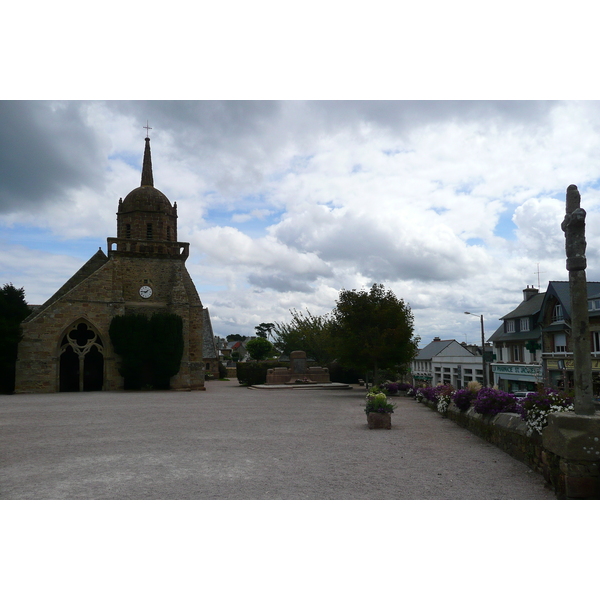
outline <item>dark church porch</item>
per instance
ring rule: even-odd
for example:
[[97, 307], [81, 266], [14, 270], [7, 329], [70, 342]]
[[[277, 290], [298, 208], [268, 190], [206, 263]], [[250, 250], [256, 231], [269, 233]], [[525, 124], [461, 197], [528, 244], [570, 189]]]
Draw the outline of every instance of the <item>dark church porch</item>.
[[206, 392], [104, 392], [5, 396], [0, 398], [0, 433], [4, 442], [0, 468], [0, 499], [484, 499], [555, 499], [553, 492], [545, 488], [542, 476], [487, 442], [409, 398], [399, 398], [391, 430], [368, 430], [363, 410], [364, 388], [345, 390], [248, 390], [232, 382], [209, 381]]

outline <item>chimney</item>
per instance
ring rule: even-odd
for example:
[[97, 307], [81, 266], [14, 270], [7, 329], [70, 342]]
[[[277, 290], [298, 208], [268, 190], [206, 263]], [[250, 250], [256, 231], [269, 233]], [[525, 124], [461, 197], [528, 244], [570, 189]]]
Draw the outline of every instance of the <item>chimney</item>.
[[438, 342], [442, 340], [438, 337], [434, 337], [433, 340], [434, 342]]
[[528, 301], [529, 300], [534, 296], [538, 294], [539, 290], [535, 288], [532, 286], [527, 286], [527, 288], [523, 290], [524, 300], [524, 301]]

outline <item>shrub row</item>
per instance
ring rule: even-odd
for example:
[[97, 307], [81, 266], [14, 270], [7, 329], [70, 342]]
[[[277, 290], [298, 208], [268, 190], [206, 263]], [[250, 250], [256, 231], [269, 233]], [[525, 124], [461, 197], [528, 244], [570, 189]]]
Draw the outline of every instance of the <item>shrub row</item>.
[[434, 387], [412, 387], [407, 393], [418, 401], [426, 400], [435, 404], [440, 413], [445, 414], [451, 402], [461, 411], [467, 411], [472, 405], [475, 412], [479, 414], [492, 416], [502, 413], [514, 413], [519, 414], [522, 420], [526, 422], [529, 432], [541, 432], [546, 425], [548, 415], [553, 412], [573, 411], [573, 396], [550, 388], [539, 386], [537, 391], [529, 393], [525, 398], [518, 398], [514, 395], [494, 388], [484, 387], [474, 384], [465, 389], [454, 390], [451, 386], [441, 385]]

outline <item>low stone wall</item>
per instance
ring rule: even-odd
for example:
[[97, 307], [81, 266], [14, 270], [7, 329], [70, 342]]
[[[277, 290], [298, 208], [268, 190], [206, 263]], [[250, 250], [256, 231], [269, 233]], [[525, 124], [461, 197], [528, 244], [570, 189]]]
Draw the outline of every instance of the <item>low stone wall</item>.
[[[466, 411], [461, 411], [451, 403], [445, 416], [485, 440], [495, 445], [508, 454], [527, 465], [533, 470], [543, 475], [547, 483], [554, 491], [558, 499], [600, 499], [599, 480], [600, 475], [599, 468], [600, 464], [596, 461], [578, 461], [566, 460], [546, 449], [543, 444], [542, 436], [536, 432], [529, 433], [526, 424], [517, 413], [502, 413], [493, 416], [477, 414], [472, 407]], [[437, 412], [437, 403], [423, 399], [422, 403]]]

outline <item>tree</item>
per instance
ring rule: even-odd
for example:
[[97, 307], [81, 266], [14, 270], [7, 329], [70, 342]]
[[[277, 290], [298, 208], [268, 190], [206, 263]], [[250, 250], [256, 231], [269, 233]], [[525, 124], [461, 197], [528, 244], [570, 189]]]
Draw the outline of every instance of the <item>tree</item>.
[[124, 385], [126, 389], [139, 389], [150, 384], [156, 389], [169, 389], [170, 379], [179, 372], [184, 347], [183, 332], [183, 320], [176, 314], [157, 314], [149, 318], [142, 314], [115, 316], [109, 325], [109, 335], [115, 351], [121, 358], [120, 374], [124, 377]]
[[230, 334], [226, 336], [227, 341], [229, 342], [234, 341], [244, 341], [246, 338], [243, 336], [239, 334]]
[[31, 312], [25, 300], [24, 288], [17, 289], [10, 283], [0, 288], [0, 393], [9, 394], [14, 393], [15, 379], [15, 373], [18, 345], [22, 338], [21, 323]]
[[273, 354], [274, 350], [273, 344], [263, 337], [258, 337], [249, 341], [245, 345], [247, 350], [251, 358], [258, 361], [268, 358]]
[[268, 339], [275, 326], [275, 323], [262, 323], [255, 327], [255, 329], [257, 336], [263, 338]]
[[334, 358], [331, 331], [331, 319], [329, 315], [319, 316], [314, 316], [307, 310], [306, 316], [300, 311], [291, 308], [292, 319], [290, 323], [277, 323], [274, 327], [277, 348], [283, 353], [289, 355], [292, 351], [301, 350], [305, 351], [308, 358], [312, 358], [320, 365], [328, 365]]
[[373, 370], [375, 383], [378, 383], [378, 370], [407, 365], [416, 356], [419, 339], [414, 336], [413, 316], [410, 307], [402, 299], [398, 299], [391, 290], [386, 290], [382, 284], [374, 284], [369, 291], [342, 290], [332, 314], [332, 334], [340, 363], [358, 369]]

